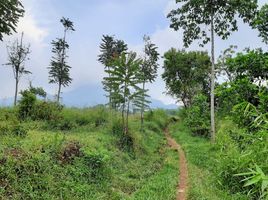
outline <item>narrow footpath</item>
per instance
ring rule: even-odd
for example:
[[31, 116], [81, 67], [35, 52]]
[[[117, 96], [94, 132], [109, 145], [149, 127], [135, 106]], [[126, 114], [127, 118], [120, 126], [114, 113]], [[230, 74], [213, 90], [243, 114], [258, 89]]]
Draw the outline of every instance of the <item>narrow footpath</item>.
[[179, 183], [177, 187], [177, 191], [176, 200], [186, 200], [187, 198], [187, 193], [188, 183], [187, 185], [188, 180], [188, 176], [187, 163], [184, 151], [183, 150], [179, 144], [170, 136], [168, 129], [165, 129], [165, 133], [167, 140], [169, 146], [173, 149], [177, 150], [179, 155]]

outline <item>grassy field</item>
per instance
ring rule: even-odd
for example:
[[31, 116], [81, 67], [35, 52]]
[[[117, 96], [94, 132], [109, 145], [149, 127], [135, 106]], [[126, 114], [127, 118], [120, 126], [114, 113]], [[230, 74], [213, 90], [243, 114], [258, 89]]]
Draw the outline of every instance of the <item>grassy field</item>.
[[0, 120], [0, 199], [95, 199], [107, 200], [118, 199], [135, 199], [170, 200], [175, 199], [177, 181], [178, 169], [177, 164], [178, 160], [177, 153], [168, 148], [162, 130], [166, 123], [167, 117], [163, 111], [155, 111], [146, 115], [145, 132], [141, 134], [138, 116], [132, 115], [130, 121], [130, 139], [124, 141], [120, 131], [119, 115], [102, 108], [93, 108], [91, 109], [63, 109], [61, 120], [57, 122], [25, 120], [20, 122], [16, 117], [14, 109], [1, 109]]

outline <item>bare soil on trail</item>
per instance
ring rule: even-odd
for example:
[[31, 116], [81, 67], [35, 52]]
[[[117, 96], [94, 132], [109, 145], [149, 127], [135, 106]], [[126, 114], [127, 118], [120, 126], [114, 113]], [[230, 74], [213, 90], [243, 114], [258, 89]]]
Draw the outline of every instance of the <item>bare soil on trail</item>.
[[187, 193], [188, 183], [187, 185], [188, 179], [188, 174], [187, 163], [184, 151], [183, 150], [179, 144], [170, 136], [168, 129], [166, 129], [165, 132], [168, 144], [171, 148], [177, 150], [179, 155], [179, 183], [177, 187], [177, 191], [176, 200], [186, 200], [187, 198]]

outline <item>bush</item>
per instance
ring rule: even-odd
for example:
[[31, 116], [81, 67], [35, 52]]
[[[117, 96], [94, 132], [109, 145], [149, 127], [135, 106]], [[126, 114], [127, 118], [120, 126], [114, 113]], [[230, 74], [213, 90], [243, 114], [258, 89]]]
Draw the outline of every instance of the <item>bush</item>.
[[33, 116], [33, 111], [35, 104], [37, 100], [36, 95], [31, 92], [27, 90], [21, 92], [22, 97], [20, 101], [19, 100], [18, 110], [19, 118], [25, 120], [23, 119], [29, 118]]
[[35, 105], [34, 104], [34, 108], [32, 111], [32, 116], [31, 114], [33, 120], [47, 120], [51, 121], [58, 120], [58, 119], [60, 116], [60, 112], [62, 111], [63, 107], [64, 106], [62, 106], [56, 102], [55, 102], [37, 101]]
[[115, 117], [111, 120], [110, 124], [109, 131], [110, 132], [115, 135], [122, 135], [123, 133], [124, 127], [121, 119], [120, 119], [116, 117]]
[[50, 129], [54, 129], [64, 131], [69, 131], [75, 128], [77, 128], [77, 125], [74, 120], [67, 118], [63, 118], [62, 116], [57, 119], [58, 120], [53, 120], [48, 122], [48, 128]]
[[146, 112], [144, 117], [146, 121], [155, 122], [159, 128], [164, 129], [167, 125], [168, 121], [168, 117], [165, 111], [160, 109], [155, 109], [157, 110], [151, 110], [147, 112]]
[[102, 153], [96, 152], [91, 152], [89, 153], [85, 152], [83, 159], [87, 167], [88, 166], [90, 169], [91, 173], [90, 173], [92, 178], [95, 179], [101, 178], [103, 177], [106, 166], [107, 160], [108, 160], [108, 156]]
[[198, 135], [208, 137], [209, 135], [210, 125], [210, 121], [209, 106], [207, 97], [205, 95], [199, 94], [194, 97], [192, 105], [190, 108], [186, 109], [186, 116], [185, 120], [186, 124], [190, 129], [194, 135]]

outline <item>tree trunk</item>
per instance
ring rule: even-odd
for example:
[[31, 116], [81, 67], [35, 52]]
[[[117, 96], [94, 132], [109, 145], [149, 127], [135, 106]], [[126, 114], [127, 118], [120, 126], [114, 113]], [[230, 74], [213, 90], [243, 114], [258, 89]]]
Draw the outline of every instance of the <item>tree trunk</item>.
[[57, 98], [57, 102], [59, 103], [60, 102], [60, 98], [61, 88], [61, 83], [59, 83], [58, 91]]
[[130, 101], [128, 100], [127, 110], [126, 117], [126, 122], [125, 135], [129, 134], [128, 133], [128, 123], [129, 111]]
[[211, 60], [212, 64], [211, 73], [211, 140], [214, 144], [215, 140], [215, 110], [214, 97], [215, 79], [215, 54], [214, 47], [215, 49], [214, 38], [214, 14], [212, 11], [211, 16]]
[[17, 74], [15, 79], [16, 79], [15, 89], [14, 102], [14, 106], [16, 106], [17, 100], [18, 86], [18, 81], [19, 83], [18, 76]]
[[[143, 92], [143, 101], [142, 99], [143, 103], [142, 101], [141, 115], [141, 130], [143, 133], [144, 129], [144, 108], [145, 96]], [[145, 85], [145, 80], [143, 83], [143, 89], [142, 87], [144, 93]]]

